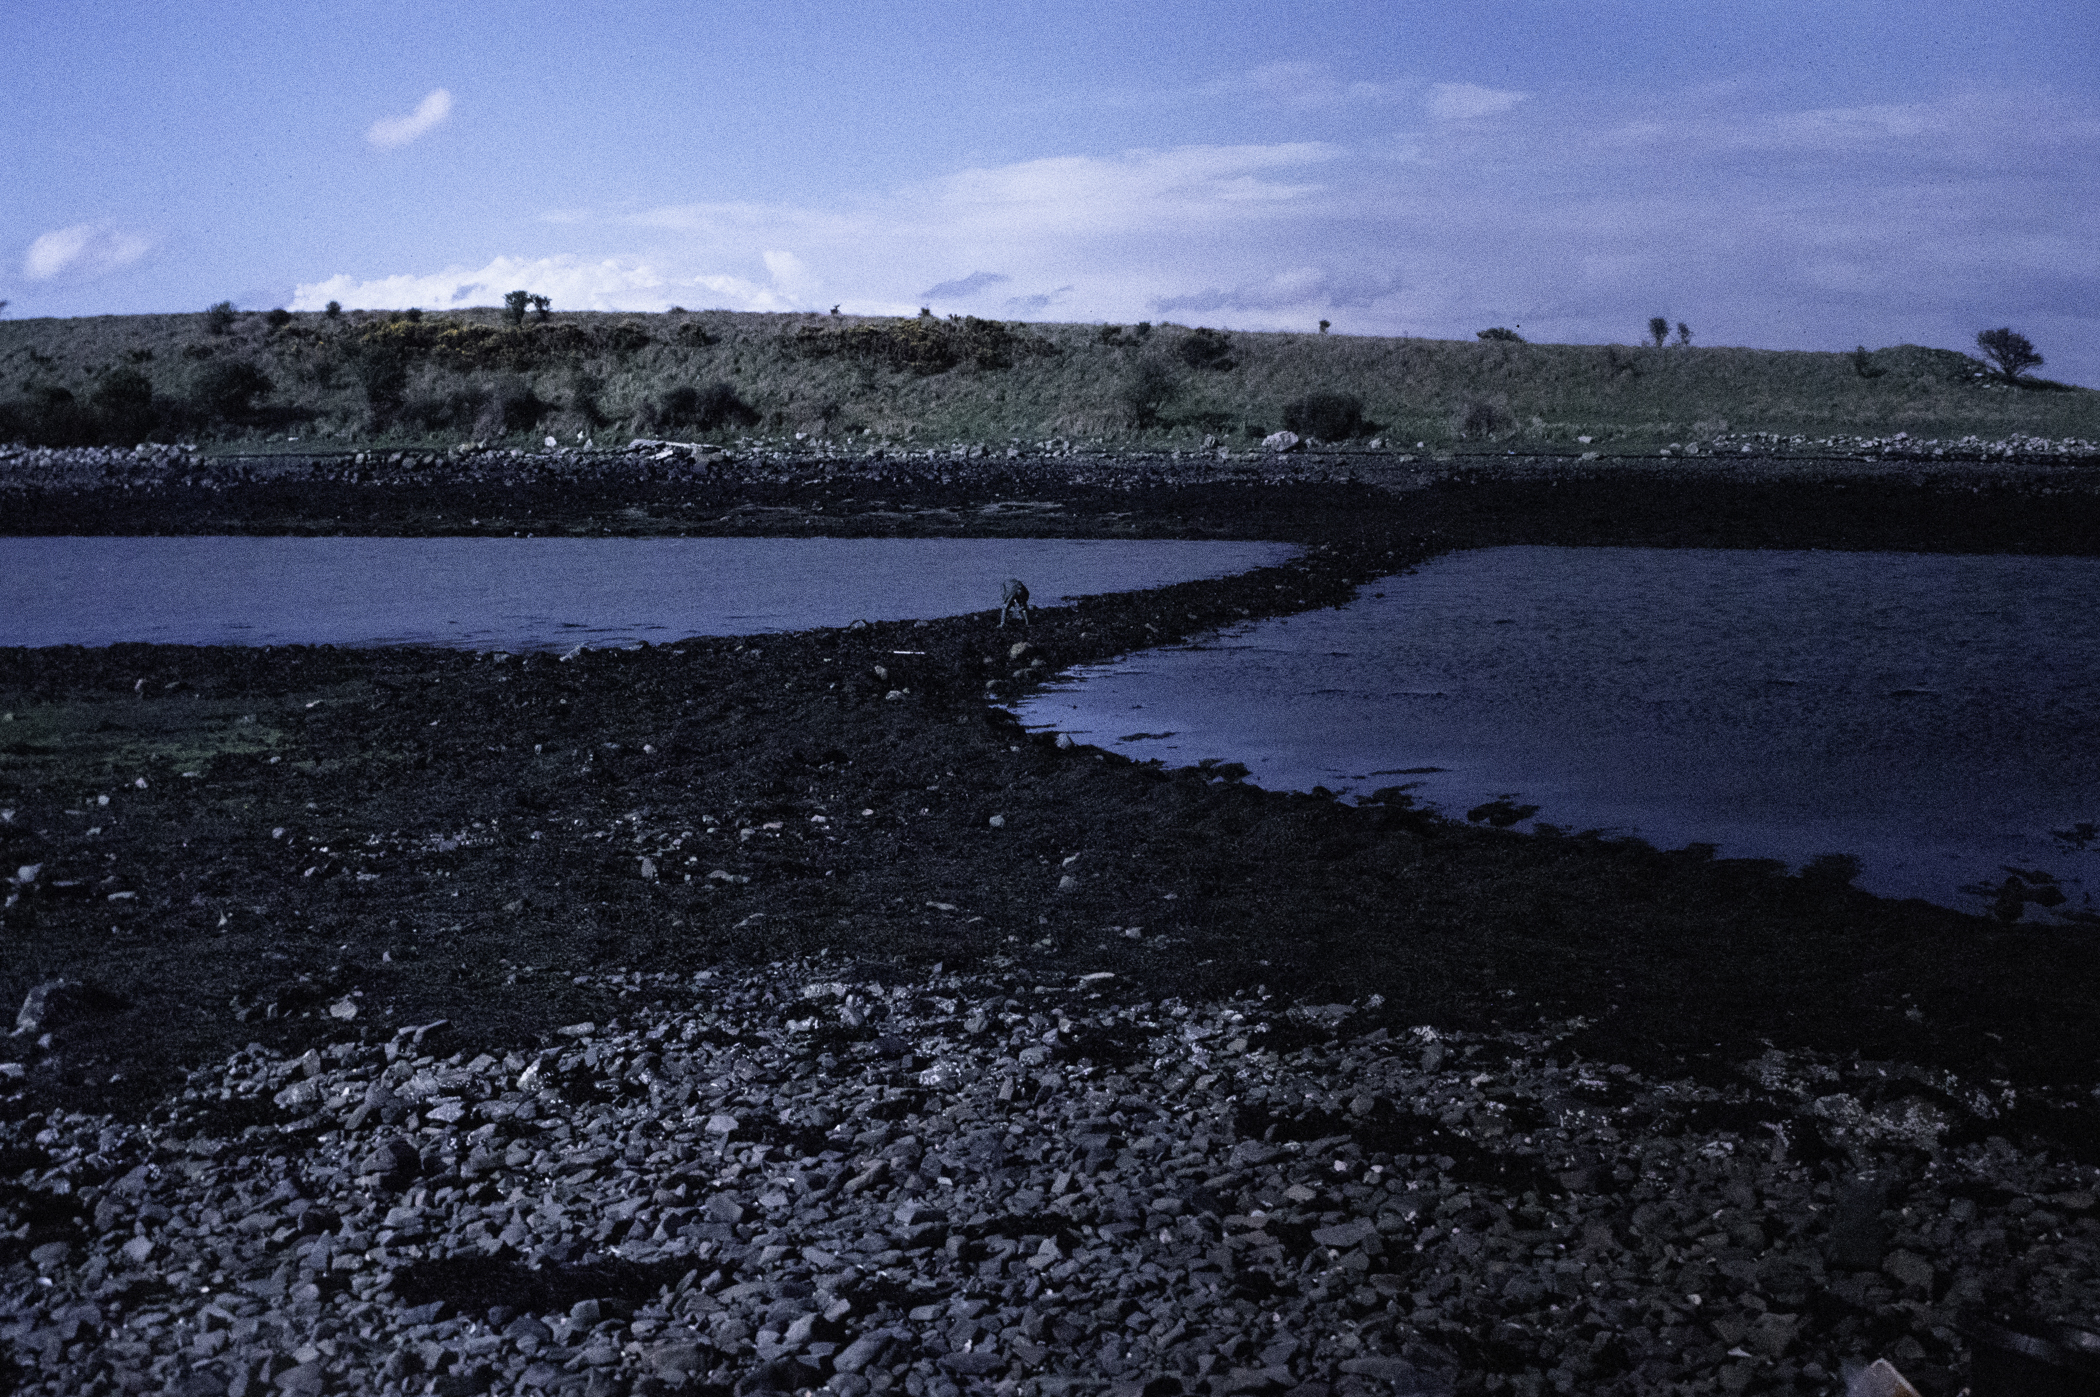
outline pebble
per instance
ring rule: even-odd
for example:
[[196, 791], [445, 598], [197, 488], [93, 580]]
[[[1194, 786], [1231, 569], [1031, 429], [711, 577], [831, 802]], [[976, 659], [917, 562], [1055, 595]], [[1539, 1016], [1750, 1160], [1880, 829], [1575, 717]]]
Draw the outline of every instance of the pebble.
[[[258, 1045], [192, 1077], [148, 1127], [72, 1113], [0, 1123], [6, 1178], [0, 1327], [30, 1392], [554, 1392], [615, 1397], [693, 1390], [1052, 1394], [1735, 1391], [1831, 1391], [1831, 1375], [1885, 1355], [1924, 1390], [1948, 1391], [1968, 1361], [1956, 1316], [2015, 1298], [2041, 1317], [2075, 1321], [2100, 1302], [2096, 1172], [1986, 1136], [1960, 1145], [1920, 1138], [1900, 1067], [1768, 1053], [1728, 1091], [1581, 1060], [1558, 1045], [1574, 1025], [1492, 1035], [1369, 1028], [1366, 1005], [1285, 1003], [1256, 992], [1207, 1003], [1155, 1002], [1101, 974], [1061, 989], [1006, 975], [867, 978], [848, 964], [808, 961], [680, 979], [614, 971], [605, 982], [648, 992], [620, 1022], [570, 1025], [536, 1052], [444, 1054], [441, 1024], [283, 1059]], [[1816, 1107], [1845, 1092], [1877, 1103], [1833, 1115]]]

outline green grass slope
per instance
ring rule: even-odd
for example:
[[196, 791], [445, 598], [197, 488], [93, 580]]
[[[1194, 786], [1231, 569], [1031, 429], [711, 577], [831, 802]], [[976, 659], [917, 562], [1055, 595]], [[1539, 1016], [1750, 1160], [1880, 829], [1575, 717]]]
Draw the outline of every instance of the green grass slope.
[[1306, 399], [1323, 393], [1361, 404], [1354, 435], [1412, 448], [1630, 450], [1730, 433], [1805, 438], [1908, 432], [1912, 438], [2100, 438], [2100, 393], [2035, 381], [2010, 386], [1965, 354], [1905, 345], [1864, 354], [1691, 347], [1586, 346], [1216, 331], [1172, 325], [1130, 327], [709, 312], [559, 314], [513, 327], [496, 309], [447, 313], [241, 314], [216, 324], [207, 314], [0, 321], [0, 442], [72, 445], [184, 440], [243, 444], [298, 441], [301, 449], [397, 442], [521, 441], [806, 434], [839, 442], [1076, 439], [1104, 447], [1238, 445], [1306, 419]]

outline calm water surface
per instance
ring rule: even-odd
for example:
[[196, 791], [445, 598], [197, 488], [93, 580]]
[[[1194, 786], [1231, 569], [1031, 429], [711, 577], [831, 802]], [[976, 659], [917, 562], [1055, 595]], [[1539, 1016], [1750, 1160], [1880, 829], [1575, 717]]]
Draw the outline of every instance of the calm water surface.
[[1803, 861], [1827, 851], [1857, 855], [1865, 889], [1982, 911], [1987, 900], [1962, 888], [2005, 879], [2004, 864], [2056, 873], [2076, 910], [2100, 884], [2100, 858], [2052, 835], [2100, 816], [2100, 560], [1863, 553], [1514, 547], [1457, 553], [1363, 589], [1350, 607], [1240, 627], [1195, 646], [1155, 651], [1087, 671], [1021, 708], [1024, 721], [1175, 766], [1214, 756], [1245, 763], [1262, 786], [1355, 792], [1412, 783], [1416, 796], [1454, 815], [1500, 795], [1541, 806], [1536, 819], [1574, 830], [1605, 828], [1674, 848], [1693, 841], [1717, 844], [1721, 855]]
[[1246, 571], [1295, 555], [1291, 545], [1258, 542], [1049, 540], [177, 538], [0, 538], [0, 646], [44, 646], [72, 643], [435, 645], [519, 650], [622, 645], [700, 635], [746, 634], [963, 613], [997, 607], [1002, 580], [1015, 575], [1028, 583], [1035, 604], [1055, 606], [1065, 597], [1138, 589]]

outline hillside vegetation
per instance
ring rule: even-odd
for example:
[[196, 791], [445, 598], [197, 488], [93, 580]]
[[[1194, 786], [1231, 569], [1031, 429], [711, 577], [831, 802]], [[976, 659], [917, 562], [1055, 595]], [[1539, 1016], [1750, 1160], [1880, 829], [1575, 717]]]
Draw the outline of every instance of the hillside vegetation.
[[837, 442], [1079, 440], [1103, 447], [1241, 445], [1285, 426], [1312, 437], [1464, 449], [1628, 450], [1728, 433], [1807, 438], [1908, 432], [1913, 438], [2100, 438], [2100, 393], [2032, 380], [2011, 384], [1968, 355], [1915, 346], [1837, 353], [1672, 346], [1582, 346], [1224, 331], [1170, 325], [1117, 326], [709, 312], [555, 314], [514, 324], [503, 311], [230, 314], [214, 313], [0, 321], [0, 440], [46, 445], [299, 442], [295, 450], [389, 443], [622, 442], [635, 435], [690, 439], [800, 433]]

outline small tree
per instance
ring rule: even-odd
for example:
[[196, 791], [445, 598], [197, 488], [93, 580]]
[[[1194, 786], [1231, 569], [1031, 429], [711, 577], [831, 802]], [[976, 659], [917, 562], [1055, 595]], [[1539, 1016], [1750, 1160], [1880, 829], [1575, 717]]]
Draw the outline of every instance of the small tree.
[[535, 317], [538, 322], [544, 322], [549, 319], [551, 307], [551, 298], [547, 296], [534, 294], [529, 299], [535, 313]]
[[339, 319], [342, 313], [341, 303], [332, 299], [325, 307], [325, 315], [330, 319]]
[[1863, 379], [1870, 379], [1882, 376], [1885, 371], [1874, 364], [1871, 353], [1862, 343], [1852, 352], [1851, 359], [1856, 375]]
[[1476, 338], [1482, 341], [1524, 343], [1523, 337], [1514, 329], [1496, 326], [1476, 332]]
[[1681, 347], [1687, 347], [1691, 344], [1692, 333], [1686, 323], [1679, 321], [1676, 328], [1677, 344]]
[[2041, 366], [2045, 361], [2025, 336], [2006, 327], [1978, 332], [1977, 339], [1978, 348], [1998, 369], [2007, 382], [2016, 381], [2025, 370]]
[[1670, 331], [1670, 323], [1667, 318], [1661, 316], [1651, 317], [1648, 323], [1649, 334], [1656, 348], [1662, 347], [1667, 341]]
[[280, 307], [273, 309], [266, 314], [265, 321], [272, 330], [280, 329], [291, 322], [293, 317], [289, 311]]
[[230, 301], [223, 300], [210, 306], [205, 313], [205, 326], [208, 332], [214, 335], [224, 335], [232, 326], [236, 316], [235, 308]]
[[1323, 318], [1318, 323], [1319, 333], [1323, 335], [1327, 334], [1332, 323], [1328, 320]]
[[506, 320], [513, 326], [521, 325], [532, 300], [532, 294], [525, 290], [520, 289], [506, 293], [504, 300], [504, 312]]

